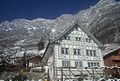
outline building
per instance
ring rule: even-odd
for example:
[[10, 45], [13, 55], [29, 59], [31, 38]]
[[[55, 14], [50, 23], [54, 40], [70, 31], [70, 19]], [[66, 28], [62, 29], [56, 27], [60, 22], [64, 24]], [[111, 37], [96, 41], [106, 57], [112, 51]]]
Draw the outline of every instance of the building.
[[106, 47], [104, 51], [102, 52], [104, 56], [103, 59], [104, 59], [104, 63], [106, 67], [105, 69], [106, 75], [107, 77], [116, 78], [120, 78], [120, 45], [110, 44], [108, 45], [106, 45]]
[[87, 29], [81, 25], [80, 25], [79, 21], [76, 21], [74, 24], [69, 27], [59, 36], [50, 42], [47, 47], [45, 53], [43, 57], [42, 62], [47, 62], [49, 70], [48, 69], [50, 79], [53, 81], [60, 81], [67, 80], [71, 81], [78, 80], [80, 81], [81, 79], [85, 81], [93, 81], [93, 79], [98, 79], [103, 76], [102, 72], [101, 71], [103, 66], [104, 68], [103, 58], [101, 54], [101, 50], [103, 47], [103, 46], [92, 34], [87, 31]]
[[34, 56], [30, 58], [26, 59], [26, 60], [28, 63], [28, 67], [39, 67], [41, 63], [42, 57], [38, 55], [36, 56]]

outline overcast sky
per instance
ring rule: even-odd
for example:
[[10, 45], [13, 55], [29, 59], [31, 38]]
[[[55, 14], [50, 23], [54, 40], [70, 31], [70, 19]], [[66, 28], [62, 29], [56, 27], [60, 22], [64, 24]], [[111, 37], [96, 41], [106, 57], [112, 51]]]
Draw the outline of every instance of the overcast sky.
[[[91, 5], [95, 5], [99, 0], [0, 0], [0, 21], [9, 20], [11, 20], [21, 18], [31, 19], [40, 18], [48, 18], [53, 19], [63, 14], [75, 14], [81, 10], [89, 8]], [[119, 1], [120, 1], [120, 0], [117, 0]]]

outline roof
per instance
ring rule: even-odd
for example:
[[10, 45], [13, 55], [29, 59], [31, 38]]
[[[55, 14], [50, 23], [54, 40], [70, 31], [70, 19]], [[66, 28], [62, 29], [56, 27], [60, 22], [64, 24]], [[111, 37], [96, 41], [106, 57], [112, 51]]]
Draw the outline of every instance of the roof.
[[53, 50], [54, 44], [49, 43], [47, 47], [46, 48], [45, 52], [43, 56], [42, 62], [47, 62], [48, 59], [51, 54], [52, 54]]
[[99, 48], [103, 48], [105, 46], [100, 42], [86, 29], [87, 28], [82, 25], [81, 24], [77, 19], [74, 23], [75, 24], [73, 24], [66, 29], [66, 31], [65, 31], [60, 35], [56, 38], [54, 40], [50, 41], [50, 43], [54, 43], [56, 41], [60, 39], [67, 33], [73, 29], [77, 24], [79, 28], [80, 26], [80, 29], [84, 31], [93, 41], [97, 44]]
[[28, 60], [30, 60], [36, 58], [37, 56], [40, 60], [41, 59], [43, 58], [39, 55], [34, 55], [36, 56], [33, 56], [29, 58], [25, 59]]
[[115, 51], [120, 49], [120, 45], [112, 44], [106, 44], [105, 46], [106, 48], [102, 51], [103, 57]]

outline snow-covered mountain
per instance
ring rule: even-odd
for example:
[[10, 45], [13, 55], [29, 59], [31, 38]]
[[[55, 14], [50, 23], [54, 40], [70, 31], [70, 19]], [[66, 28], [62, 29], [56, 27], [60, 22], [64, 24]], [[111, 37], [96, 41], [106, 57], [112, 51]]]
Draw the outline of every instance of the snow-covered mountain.
[[0, 50], [7, 50], [15, 47], [19, 47], [23, 49], [38, 49], [38, 47], [37, 45], [40, 40], [49, 40], [47, 39], [56, 37], [63, 32], [67, 28], [72, 24], [74, 23], [76, 19], [78, 19], [82, 26], [86, 27], [98, 40], [105, 44], [110, 43], [120, 43], [120, 2], [116, 2], [115, 0], [100, 0], [96, 5], [92, 6], [88, 9], [87, 10], [83, 10], [74, 15], [69, 14], [65, 14], [53, 20], [49, 19], [38, 18], [33, 20], [21, 19], [16, 19], [10, 22], [9, 21], [5, 21], [1, 23], [0, 24]]
[[[4, 51], [9, 50], [11, 52], [12, 49], [16, 47], [20, 49], [22, 49], [18, 51], [26, 50], [30, 50], [29, 49], [33, 50], [34, 48], [34, 50], [38, 49], [38, 44], [42, 39], [42, 41], [46, 41], [49, 40], [50, 36], [52, 38], [58, 36], [59, 33], [62, 33], [62, 31], [74, 22], [75, 18], [75, 17], [69, 14], [64, 14], [66, 15], [63, 15], [59, 17], [54, 20], [40, 18], [32, 20], [22, 19], [16, 19], [10, 22], [9, 21], [5, 21], [0, 24], [0, 50], [6, 50]], [[16, 49], [15, 49], [13, 50], [18, 50]]]
[[120, 43], [120, 2], [116, 2], [115, 0], [100, 0], [95, 6], [91, 6], [90, 8], [86, 10], [81, 11], [76, 15], [78, 16], [81, 23], [83, 25], [87, 28], [88, 28], [89, 31], [100, 41], [104, 44], [113, 43]]

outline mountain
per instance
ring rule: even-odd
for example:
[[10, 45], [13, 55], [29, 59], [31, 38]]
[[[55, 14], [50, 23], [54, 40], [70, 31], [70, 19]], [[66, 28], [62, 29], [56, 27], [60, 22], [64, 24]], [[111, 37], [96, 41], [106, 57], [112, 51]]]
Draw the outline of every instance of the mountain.
[[[39, 18], [33, 20], [21, 19], [16, 19], [10, 22], [9, 21], [5, 21], [0, 24], [0, 50], [9, 51], [9, 53], [13, 53], [16, 50], [21, 49], [17, 52], [19, 52], [23, 50], [34, 50], [38, 49], [38, 44], [42, 39], [42, 41], [46, 41], [49, 40], [50, 36], [51, 38], [56, 37], [57, 37], [59, 33], [63, 33], [61, 32], [63, 31], [65, 27], [67, 27], [72, 24], [75, 19], [72, 15], [68, 14], [65, 14], [59, 17], [54, 20]], [[12, 50], [14, 51], [12, 52]], [[6, 54], [8, 54], [7, 52]]]
[[54, 38], [61, 34], [67, 28], [74, 23], [76, 19], [78, 19], [82, 26], [86, 27], [98, 40], [104, 44], [115, 43], [120, 44], [120, 2], [116, 2], [115, 0], [100, 0], [96, 5], [92, 6], [88, 9], [87, 10], [83, 10], [74, 15], [69, 14], [65, 14], [53, 20], [49, 19], [38, 18], [33, 20], [21, 19], [16, 19], [10, 22], [9, 21], [5, 21], [1, 23], [0, 24], [0, 50], [10, 50], [16, 47], [22, 50], [34, 49], [38, 49], [38, 44], [41, 40], [44, 41]]
[[79, 20], [83, 26], [85, 26], [97, 39], [104, 44], [115, 43], [116, 43], [120, 44], [120, 2], [116, 2], [115, 0], [100, 0], [95, 6], [91, 6], [89, 9], [81, 11], [77, 14], [77, 17], [79, 17]]

